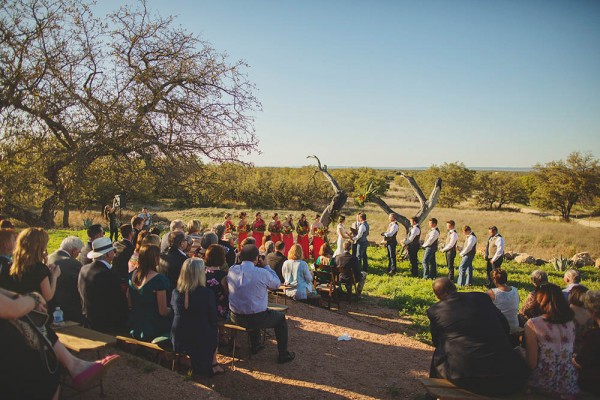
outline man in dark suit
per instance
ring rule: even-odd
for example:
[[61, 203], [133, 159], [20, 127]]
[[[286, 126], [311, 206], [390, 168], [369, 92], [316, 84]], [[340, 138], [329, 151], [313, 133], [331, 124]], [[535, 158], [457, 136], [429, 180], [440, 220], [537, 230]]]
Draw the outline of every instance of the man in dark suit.
[[235, 248], [228, 240], [224, 240], [225, 228], [225, 224], [217, 224], [213, 226], [213, 232], [217, 235], [218, 239], [218, 244], [224, 248], [226, 256], [226, 261], [229, 267], [235, 264], [236, 259], [236, 255]]
[[51, 315], [55, 307], [60, 307], [63, 312], [63, 318], [67, 321], [83, 322], [81, 299], [78, 289], [78, 278], [82, 265], [77, 258], [84, 246], [83, 240], [75, 236], [69, 236], [62, 241], [58, 250], [48, 256], [48, 265], [53, 264], [60, 268], [61, 273], [57, 280], [56, 290], [49, 309]]
[[282, 269], [283, 263], [288, 259], [284, 254], [285, 245], [282, 241], [278, 241], [275, 245], [275, 252], [269, 253], [266, 257], [266, 265], [269, 265], [276, 273], [282, 283], [285, 281], [282, 275]]
[[512, 349], [509, 339], [509, 326], [507, 320], [486, 294], [477, 292], [457, 293], [455, 284], [446, 277], [436, 279], [433, 284], [433, 291], [440, 301], [429, 308], [427, 314], [430, 320], [430, 329], [435, 350], [432, 358], [430, 378], [446, 378], [458, 386], [485, 395], [506, 395], [516, 392], [524, 386], [527, 380], [529, 371], [522, 357]]
[[344, 283], [349, 294], [351, 292], [352, 277], [358, 284], [357, 291], [357, 295], [361, 294], [363, 288], [367, 273], [361, 270], [360, 262], [358, 258], [350, 253], [353, 243], [350, 239], [343, 242], [343, 253], [335, 257], [335, 262], [339, 272], [339, 281], [342, 285]]
[[122, 283], [127, 284], [129, 272], [128, 263], [134, 251], [133, 236], [133, 227], [129, 224], [122, 224], [120, 227], [120, 232], [123, 239], [121, 241], [117, 241], [113, 243], [116, 253], [112, 263], [112, 267], [119, 277]]
[[82, 265], [90, 264], [93, 261], [87, 257], [87, 254], [92, 251], [92, 243], [95, 239], [100, 238], [104, 236], [104, 231], [101, 224], [95, 224], [90, 226], [87, 230], [87, 234], [89, 239], [88, 242], [81, 252], [79, 256], [79, 260]]
[[159, 272], [167, 276], [170, 282], [170, 290], [167, 292], [170, 294], [177, 284], [177, 283], [183, 263], [188, 257], [184, 250], [188, 248], [188, 242], [185, 233], [181, 231], [173, 231], [169, 233], [169, 246], [166, 252], [161, 254], [161, 256]]
[[94, 261], [82, 267], [79, 275], [78, 286], [82, 301], [83, 313], [87, 323], [91, 329], [111, 334], [119, 333], [125, 330], [128, 310], [127, 301], [123, 292], [120, 287], [119, 276], [111, 270], [111, 263], [115, 254], [115, 250], [109, 238], [102, 237], [92, 242], [92, 250], [87, 256]]

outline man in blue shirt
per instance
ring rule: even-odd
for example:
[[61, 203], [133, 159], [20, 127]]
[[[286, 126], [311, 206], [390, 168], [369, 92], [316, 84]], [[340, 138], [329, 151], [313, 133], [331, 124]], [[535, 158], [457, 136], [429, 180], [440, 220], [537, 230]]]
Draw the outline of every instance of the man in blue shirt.
[[263, 267], [257, 266], [259, 254], [258, 248], [251, 243], [243, 247], [240, 253], [241, 264], [232, 266], [229, 270], [228, 275], [229, 303], [231, 314], [231, 321], [235, 324], [253, 330], [250, 334], [252, 353], [255, 354], [265, 346], [260, 343], [260, 329], [274, 328], [279, 355], [278, 362], [283, 363], [291, 361], [295, 358], [295, 353], [287, 351], [288, 333], [287, 323], [284, 313], [268, 309], [268, 289], [277, 289], [281, 284], [280, 280], [275, 272], [267, 265]]

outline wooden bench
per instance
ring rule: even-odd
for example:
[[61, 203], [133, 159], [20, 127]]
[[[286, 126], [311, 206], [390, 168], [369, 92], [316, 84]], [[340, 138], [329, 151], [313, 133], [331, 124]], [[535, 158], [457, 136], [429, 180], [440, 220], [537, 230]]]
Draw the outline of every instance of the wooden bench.
[[224, 328], [228, 329], [230, 333], [232, 340], [232, 354], [231, 359], [232, 369], [235, 370], [235, 356], [237, 337], [237, 332], [247, 333], [247, 338], [249, 345], [248, 359], [250, 359], [252, 354], [252, 348], [250, 340], [250, 333], [254, 331], [253, 329], [248, 329], [230, 322], [224, 324]]
[[[501, 399], [508, 400], [548, 400], [548, 395], [533, 393], [529, 393], [526, 389], [514, 394], [503, 396], [495, 396], [491, 397], [482, 395], [479, 395], [457, 386], [445, 379], [425, 378], [418, 379], [423, 385], [429, 395], [439, 400], [497, 400]], [[596, 397], [582, 391], [578, 397], [579, 400], [590, 400]]]
[[[187, 355], [172, 351], [164, 348], [155, 343], [140, 341], [130, 337], [122, 336], [117, 336], [116, 339], [119, 343], [124, 344], [127, 346], [132, 346], [136, 348], [143, 348], [148, 350], [156, 356], [154, 361], [159, 365], [161, 358], [172, 358], [171, 369], [172, 371], [176, 371], [181, 363], [181, 359], [190, 359]], [[188, 362], [188, 365], [191, 365], [191, 362]]]

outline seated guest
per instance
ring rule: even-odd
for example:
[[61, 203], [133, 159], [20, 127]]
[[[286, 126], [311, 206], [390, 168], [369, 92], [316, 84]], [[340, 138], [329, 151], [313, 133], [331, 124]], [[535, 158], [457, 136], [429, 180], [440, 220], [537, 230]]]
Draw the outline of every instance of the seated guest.
[[459, 386], [480, 394], [489, 395], [507, 395], [516, 392], [525, 385], [528, 374], [527, 368], [521, 356], [512, 350], [508, 335], [509, 327], [506, 319], [485, 293], [470, 292], [458, 293], [453, 282], [446, 277], [436, 279], [433, 284], [433, 290], [439, 302], [431, 306], [427, 311], [433, 343], [435, 350], [432, 358], [430, 378], [444, 378]]
[[[134, 250], [128, 262], [128, 272], [130, 273], [138, 267], [139, 250], [144, 243], [144, 240], [147, 235], [149, 235], [149, 231], [141, 231], [137, 237], [137, 241], [134, 242], [135, 244]], [[160, 239], [159, 242], [160, 244]]]
[[340, 284], [345, 284], [348, 293], [352, 293], [352, 282], [358, 282], [357, 295], [361, 294], [363, 288], [367, 273], [361, 270], [360, 262], [356, 256], [350, 254], [353, 244], [351, 240], [347, 240], [343, 242], [343, 253], [335, 257], [335, 263], [339, 272], [339, 280]]
[[213, 232], [207, 232], [203, 237], [201, 242], [201, 246], [198, 252], [198, 253], [197, 257], [204, 258], [205, 255], [207, 250], [210, 246], [214, 244], [218, 244], [219, 240], [217, 235]]
[[92, 251], [92, 242], [96, 239], [100, 238], [104, 236], [104, 231], [101, 224], [92, 224], [87, 230], [88, 241], [86, 245], [79, 256], [79, 260], [83, 266], [92, 262], [92, 260], [87, 257], [87, 254]]
[[116, 253], [112, 263], [112, 268], [118, 275], [121, 280], [122, 284], [127, 285], [129, 270], [128, 265], [135, 249], [133, 242], [133, 227], [129, 224], [123, 224], [119, 227], [122, 239], [123, 240], [114, 242], [113, 245], [116, 249]]
[[250, 334], [252, 352], [256, 353], [264, 347], [260, 342], [260, 329], [274, 328], [277, 342], [279, 363], [285, 363], [291, 361], [295, 358], [295, 353], [288, 351], [288, 330], [285, 314], [278, 311], [268, 309], [268, 289], [276, 290], [280, 285], [280, 281], [276, 274], [269, 266], [257, 267], [259, 252], [255, 245], [245, 245], [240, 252], [241, 264], [233, 266], [229, 269], [228, 276], [229, 303], [231, 311], [231, 320], [234, 324], [254, 330]]
[[585, 294], [588, 290], [582, 285], [572, 287], [568, 298], [569, 306], [574, 313], [573, 323], [575, 323], [576, 331], [576, 337], [574, 345], [574, 353], [579, 353], [585, 333], [590, 329], [594, 327], [594, 321], [590, 312], [585, 308], [583, 300]]
[[556, 285], [549, 283], [540, 287], [537, 293], [536, 298], [542, 312], [541, 316], [529, 319], [525, 325], [526, 357], [527, 362], [532, 371], [529, 386], [536, 391], [551, 396], [563, 398], [574, 399], [578, 394], [577, 372], [572, 363], [573, 349], [575, 338], [575, 325], [573, 321], [573, 312], [569, 307], [560, 288]]
[[183, 233], [185, 226], [184, 221], [177, 219], [170, 222], [170, 231], [163, 235], [163, 236], [161, 240], [161, 245], [160, 247], [161, 253], [166, 253], [170, 245], [170, 233], [178, 231]]
[[143, 230], [144, 220], [143, 218], [138, 216], [134, 216], [131, 220], [131, 224], [133, 231], [133, 237], [132, 241], [133, 243], [137, 243], [138, 236], [140, 235], [142, 231], [146, 231], [147, 230]]
[[188, 257], [185, 252], [189, 244], [183, 231], [174, 231], [169, 234], [169, 247], [166, 253], [161, 253], [160, 268], [159, 272], [167, 276], [170, 284], [169, 295], [168, 299], [170, 300], [170, 293], [176, 286], [177, 280], [179, 276], [182, 264]]
[[218, 239], [218, 244], [222, 246], [225, 250], [227, 266], [229, 267], [235, 264], [236, 254], [235, 248], [229, 240], [225, 240], [225, 225], [221, 224], [216, 224], [213, 228], [213, 232], [217, 235]]
[[590, 312], [595, 323], [595, 327], [587, 332], [584, 337], [581, 349], [574, 358], [574, 365], [579, 369], [579, 384], [581, 388], [594, 394], [600, 397], [600, 302], [600, 291], [588, 291], [583, 297], [585, 308]]
[[[1, 398], [6, 400], [19, 399], [59, 399], [60, 375], [64, 367], [71, 377], [72, 386], [81, 391], [96, 384], [112, 364], [119, 359], [119, 355], [110, 355], [102, 360], [90, 362], [78, 358], [71, 354], [60, 341], [50, 326], [46, 326], [46, 340], [42, 341], [33, 326], [21, 319], [34, 310], [43, 314], [47, 313], [46, 303], [39, 293], [31, 292], [22, 296], [0, 288], [0, 353], [2, 357], [0, 364], [0, 378]], [[48, 355], [47, 360], [40, 356], [40, 351], [45, 351]]]
[[488, 290], [488, 294], [496, 307], [500, 310], [507, 320], [510, 328], [510, 333], [516, 333], [519, 327], [518, 318], [518, 309], [520, 301], [518, 290], [514, 287], [507, 285], [507, 272], [499, 268], [491, 270], [491, 276], [492, 282], [495, 288]]
[[208, 247], [204, 258], [204, 262], [206, 267], [206, 287], [210, 289], [214, 292], [216, 303], [218, 319], [223, 322], [228, 319], [229, 315], [228, 287], [227, 280], [227, 272], [221, 269], [225, 262], [225, 252], [221, 245], [213, 244]]
[[570, 269], [565, 272], [564, 277], [564, 281], [567, 286], [562, 290], [566, 301], [570, 292], [573, 287], [580, 286], [584, 286], [580, 283], [581, 279], [580, 272], [575, 269]]
[[[254, 237], [250, 236], [247, 236], [240, 244], [240, 249], [244, 247], [245, 245], [252, 244], [256, 245], [256, 241]], [[237, 265], [241, 264], [241, 250], [236, 253], [236, 260], [235, 264]], [[266, 259], [265, 257], [265, 261], [266, 263]]]
[[138, 340], [151, 342], [158, 337], [168, 337], [172, 321], [171, 309], [167, 305], [167, 292], [169, 288], [169, 279], [156, 271], [160, 258], [160, 250], [158, 246], [150, 245], [143, 245], [140, 250], [138, 268], [133, 272], [129, 281], [128, 301], [131, 308], [129, 316], [129, 327], [131, 336]]
[[126, 297], [121, 289], [119, 278], [111, 269], [111, 263], [115, 254], [115, 250], [109, 238], [102, 237], [92, 241], [92, 251], [86, 255], [89, 259], [94, 259], [92, 263], [85, 265], [81, 268], [78, 280], [78, 287], [82, 302], [82, 310], [87, 324], [91, 329], [110, 334], [120, 333], [125, 330], [128, 310]]
[[268, 265], [276, 272], [282, 283], [285, 281], [282, 274], [282, 269], [283, 263], [288, 259], [283, 253], [285, 249], [285, 243], [282, 241], [278, 241], [275, 245], [275, 251], [271, 253], [266, 256], [266, 264]]
[[[320, 266], [322, 271], [330, 272], [330, 266], [335, 265], [335, 260], [333, 257], [333, 251], [328, 243], [324, 243], [321, 247], [319, 251], [319, 255], [315, 261], [315, 266]], [[314, 278], [320, 283], [328, 283], [329, 280], [322, 282], [320, 281], [318, 276]], [[343, 241], [341, 246], [343, 249]], [[341, 255], [341, 248], [340, 253]]]
[[3, 219], [1, 220], [0, 221], [0, 229], [13, 229], [14, 231], [15, 227], [14, 225], [10, 220], [6, 219]]
[[519, 312], [519, 322], [520, 326], [524, 326], [525, 323], [528, 319], [542, 315], [536, 300], [537, 291], [541, 285], [548, 283], [548, 276], [546, 272], [542, 270], [536, 270], [531, 273], [530, 278], [533, 284], [535, 289], [529, 293]]
[[84, 245], [81, 239], [75, 236], [69, 236], [62, 241], [58, 250], [48, 256], [48, 264], [54, 264], [59, 267], [61, 272], [57, 281], [56, 290], [52, 304], [61, 308], [64, 320], [68, 321], [83, 322], [81, 299], [78, 290], [78, 278], [82, 265], [77, 259]]
[[307, 264], [303, 259], [302, 247], [296, 244], [291, 247], [288, 253], [288, 260], [283, 263], [282, 270], [285, 285], [290, 287], [285, 289], [285, 294], [295, 300], [305, 300], [309, 297], [314, 297], [312, 284], [313, 278]]
[[188, 237], [192, 239], [192, 245], [188, 252], [188, 257], [193, 257], [197, 255], [199, 250], [201, 246], [202, 232], [201, 234], [202, 227], [201, 220], [193, 219], [188, 222], [187, 227], [187, 233]]
[[206, 287], [206, 279], [204, 262], [198, 258], [189, 258], [183, 264], [176, 288], [173, 293], [171, 302], [174, 312], [174, 318], [171, 333], [171, 339], [175, 351], [187, 353], [191, 357], [193, 373], [211, 376], [223, 373], [223, 368], [216, 362], [215, 355], [218, 337], [216, 304], [213, 292]]
[[0, 270], [9, 269], [12, 262], [13, 253], [16, 243], [17, 233], [14, 229], [8, 228], [0, 228]]

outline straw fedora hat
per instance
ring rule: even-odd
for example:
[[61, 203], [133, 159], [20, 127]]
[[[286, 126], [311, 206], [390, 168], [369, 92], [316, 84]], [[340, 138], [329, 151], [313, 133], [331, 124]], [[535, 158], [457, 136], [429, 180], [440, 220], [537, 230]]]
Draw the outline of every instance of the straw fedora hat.
[[111, 241], [109, 237], [100, 237], [102, 238], [95, 239], [92, 243], [92, 251], [87, 254], [87, 258], [92, 259], [97, 258], [111, 251], [111, 250], [115, 250]]

